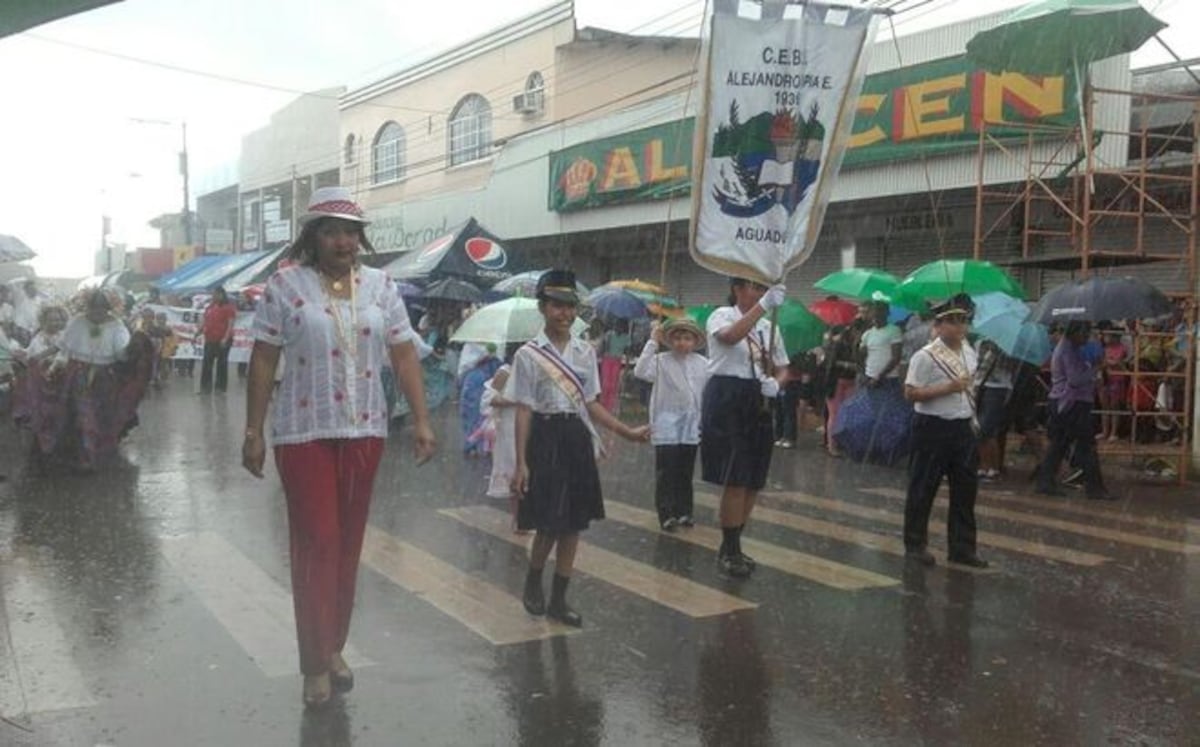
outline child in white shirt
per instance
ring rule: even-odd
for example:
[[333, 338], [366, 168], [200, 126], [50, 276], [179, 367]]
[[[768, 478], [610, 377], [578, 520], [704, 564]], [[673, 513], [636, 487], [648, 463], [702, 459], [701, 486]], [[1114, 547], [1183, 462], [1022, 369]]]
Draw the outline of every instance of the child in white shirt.
[[[690, 317], [669, 321], [661, 328], [656, 325], [635, 366], [634, 373], [637, 378], [653, 383], [650, 402], [651, 439], [655, 447], [656, 482], [655, 501], [661, 528], [668, 532], [693, 525], [693, 472], [700, 436], [701, 405], [704, 389], [709, 377], [708, 359], [694, 351], [703, 343], [704, 333]], [[659, 352], [665, 341], [667, 351]]]

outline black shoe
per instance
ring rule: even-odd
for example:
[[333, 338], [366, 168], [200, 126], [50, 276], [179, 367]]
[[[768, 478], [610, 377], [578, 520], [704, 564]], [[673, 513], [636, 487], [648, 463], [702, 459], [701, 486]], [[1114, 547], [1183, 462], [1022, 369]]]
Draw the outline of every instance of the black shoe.
[[1069, 487], [1078, 487], [1081, 485], [1084, 475], [1084, 469], [1074, 469], [1062, 480], [1062, 484]]
[[1047, 487], [1040, 487], [1036, 488], [1035, 493], [1039, 495], [1050, 497], [1065, 497], [1066, 493], [1062, 489], [1055, 486], [1051, 486]]
[[694, 521], [692, 517], [688, 515], [678, 517], [677, 521], [678, 525], [682, 527], [690, 528], [694, 526]]
[[1085, 497], [1090, 500], [1107, 501], [1119, 501], [1118, 497], [1109, 492], [1105, 489], [1093, 492], [1089, 492]]
[[755, 560], [751, 557], [743, 553], [739, 552], [739, 556], [741, 560], [745, 565], [749, 567], [750, 571], [753, 572], [757, 569], [757, 564]]
[[546, 616], [563, 624], [574, 627], [582, 627], [582, 619], [580, 615], [568, 606], [565, 600], [566, 591], [570, 578], [556, 573], [553, 578], [551, 600], [546, 612]]
[[527, 575], [523, 599], [524, 608], [530, 615], [541, 616], [546, 615], [546, 607], [542, 582], [541, 571], [531, 569]]
[[669, 533], [673, 533], [680, 523], [676, 518], [669, 518], [662, 521], [660, 525], [661, 530]]
[[980, 569], [987, 568], [990, 564], [976, 555], [970, 555], [966, 556], [949, 556], [947, 559], [949, 563]]
[[924, 566], [931, 567], [937, 564], [935, 556], [926, 549], [922, 548], [920, 549], [914, 549], [906, 550], [904, 559], [919, 563]]
[[353, 689], [355, 681], [353, 672], [348, 669], [340, 672], [332, 670], [330, 672], [330, 681], [333, 693], [345, 693], [349, 692]]
[[726, 555], [717, 557], [718, 569], [723, 575], [734, 578], [743, 578], [747, 577], [752, 573], [752, 569], [745, 563], [742, 556], [736, 555]]
[[557, 604], [552, 602], [546, 611], [546, 617], [566, 625], [574, 627], [582, 627], [582, 617], [565, 603], [565, 600]]

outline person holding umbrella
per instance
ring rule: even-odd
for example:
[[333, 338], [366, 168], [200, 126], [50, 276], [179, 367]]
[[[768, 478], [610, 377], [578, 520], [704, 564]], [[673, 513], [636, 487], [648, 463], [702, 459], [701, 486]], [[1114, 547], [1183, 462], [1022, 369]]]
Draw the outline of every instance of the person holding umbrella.
[[1074, 447], [1072, 462], [1081, 469], [1087, 498], [1095, 500], [1117, 500], [1105, 489], [1095, 444], [1095, 430], [1092, 414], [1096, 393], [1097, 372], [1095, 364], [1083, 353], [1091, 335], [1090, 322], [1072, 321], [1068, 325], [1051, 358], [1051, 389], [1049, 395], [1047, 428], [1050, 444], [1045, 457], [1037, 469], [1037, 493], [1050, 496], [1064, 496], [1057, 480], [1059, 466], [1070, 448]]
[[[543, 332], [516, 352], [513, 363], [510, 398], [516, 402], [516, 466], [512, 487], [519, 496], [518, 529], [536, 530], [523, 597], [524, 608], [532, 615], [544, 615], [567, 625], [581, 627], [583, 618], [566, 603], [566, 591], [572, 572], [580, 533], [594, 520], [605, 516], [595, 456], [600, 445], [593, 421], [628, 440], [642, 443], [650, 438], [650, 426], [630, 427], [619, 420], [599, 403], [600, 381], [594, 348], [571, 335], [579, 301], [574, 274], [566, 270], [548, 270], [538, 279], [537, 296], [544, 323]], [[555, 572], [549, 605], [545, 603], [542, 573], [550, 552], [556, 548]]]
[[965, 339], [972, 307], [970, 298], [961, 294], [933, 309], [935, 339], [912, 356], [905, 382], [905, 397], [914, 404], [908, 490], [905, 504], [904, 537], [906, 557], [930, 567], [937, 561], [927, 548], [928, 524], [933, 503], [943, 476], [949, 481], [948, 544], [948, 561], [978, 568], [987, 567], [988, 563], [977, 555], [975, 505], [978, 490], [976, 409], [972, 392], [978, 361], [975, 351]]
[[718, 555], [718, 567], [722, 573], [735, 578], [747, 578], [755, 569], [755, 562], [741, 551], [740, 537], [769, 471], [774, 440], [773, 419], [770, 402], [787, 381], [788, 356], [778, 328], [773, 330], [767, 315], [784, 304], [786, 289], [781, 284], [770, 288], [745, 278], [732, 278], [729, 305], [714, 310], [707, 321], [710, 380], [704, 389], [701, 424], [701, 446], [702, 480], [722, 487], [719, 515], [723, 538]]

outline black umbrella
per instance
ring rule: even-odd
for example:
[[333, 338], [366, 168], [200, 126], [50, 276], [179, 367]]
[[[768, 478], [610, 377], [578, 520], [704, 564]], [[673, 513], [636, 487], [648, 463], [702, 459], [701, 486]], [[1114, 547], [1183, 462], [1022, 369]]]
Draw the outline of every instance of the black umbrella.
[[1059, 322], [1082, 321], [1096, 322], [1109, 320], [1148, 319], [1173, 312], [1171, 301], [1154, 286], [1137, 278], [1093, 277], [1056, 287], [1044, 295], [1032, 312], [1031, 319], [1044, 324]]
[[425, 290], [423, 296], [425, 300], [439, 300], [466, 303], [479, 303], [482, 299], [482, 293], [480, 289], [470, 283], [453, 278], [445, 278], [429, 285]]

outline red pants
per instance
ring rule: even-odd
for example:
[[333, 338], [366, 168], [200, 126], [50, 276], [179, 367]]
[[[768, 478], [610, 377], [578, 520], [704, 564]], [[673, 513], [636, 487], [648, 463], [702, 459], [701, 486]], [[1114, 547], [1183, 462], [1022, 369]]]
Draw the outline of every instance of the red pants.
[[356, 578], [375, 474], [382, 454], [384, 442], [380, 437], [319, 441], [275, 447], [275, 458], [287, 499], [290, 534], [291, 573], [301, 673], [314, 676], [328, 671], [332, 654], [340, 652], [346, 643], [355, 593]]

